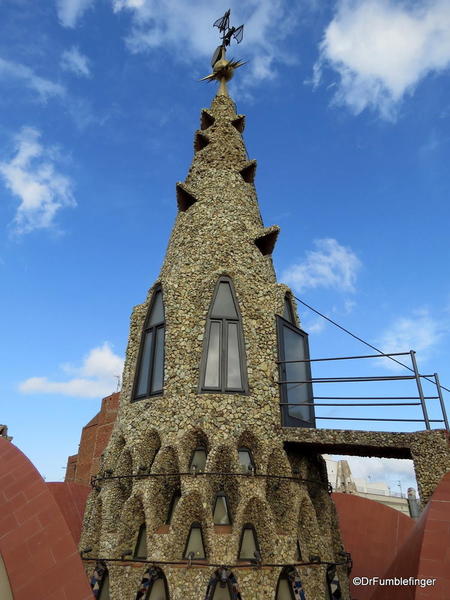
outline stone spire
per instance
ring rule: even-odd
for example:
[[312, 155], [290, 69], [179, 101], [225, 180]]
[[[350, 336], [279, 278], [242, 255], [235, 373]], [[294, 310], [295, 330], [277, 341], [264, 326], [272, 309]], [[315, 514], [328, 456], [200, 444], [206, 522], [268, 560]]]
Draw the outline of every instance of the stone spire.
[[[284, 450], [279, 391], [277, 321], [284, 313], [288, 288], [276, 282], [271, 256], [279, 227], [263, 227], [254, 184], [256, 161], [248, 159], [242, 136], [245, 122], [228, 95], [218, 94], [201, 114], [201, 127], [195, 134], [193, 161], [185, 181], [176, 184], [178, 212], [159, 279], [150, 289], [146, 302], [133, 309], [118, 418], [87, 508], [81, 548], [91, 547], [91, 556], [116, 558], [134, 548], [158, 565], [149, 570], [132, 563], [107, 563], [111, 600], [133, 599], [140, 585], [154, 577], [164, 600], [213, 600], [217, 565], [247, 564], [246, 569], [231, 569], [225, 573], [231, 589], [240, 589], [243, 599], [274, 600], [278, 579], [291, 586], [282, 566], [257, 569], [242, 554], [242, 537], [256, 535], [257, 554], [251, 551], [251, 560], [266, 564], [289, 565], [299, 558], [298, 541], [306, 559], [312, 554], [333, 562], [341, 548], [333, 506], [326, 490], [326, 473], [320, 458]], [[239, 353], [242, 374], [242, 389], [208, 388], [203, 385], [213, 322], [219, 327], [240, 327], [242, 338]], [[308, 600], [325, 597], [325, 566], [291, 575], [305, 585]], [[231, 321], [213, 314], [221, 280], [233, 295], [234, 315]], [[149, 380], [155, 377], [155, 360], [159, 360], [161, 387], [154, 393], [136, 393], [145, 363]], [[186, 568], [186, 553], [194, 536], [203, 540], [204, 557], [195, 568]], [[231, 524], [223, 525], [216, 523], [217, 498], [222, 493], [226, 498]], [[192, 467], [196, 449], [206, 455], [206, 463], [196, 469]], [[164, 354], [155, 349], [154, 338], [164, 328]], [[228, 369], [230, 351], [224, 347], [218, 361]], [[242, 451], [252, 458], [243, 477]], [[231, 337], [230, 329], [221, 329], [221, 343]], [[291, 310], [291, 326], [298, 324], [295, 312]]]

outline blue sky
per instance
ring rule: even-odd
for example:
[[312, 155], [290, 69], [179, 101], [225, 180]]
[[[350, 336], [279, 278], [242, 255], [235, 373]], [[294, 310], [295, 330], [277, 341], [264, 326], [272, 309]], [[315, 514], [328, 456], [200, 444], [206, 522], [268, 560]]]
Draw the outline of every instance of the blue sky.
[[[230, 89], [240, 111], [248, 116], [245, 137], [250, 157], [258, 159], [256, 184], [265, 225], [280, 224], [282, 231], [273, 257], [280, 280], [291, 284], [298, 296], [387, 352], [416, 350], [422, 371], [440, 373], [442, 383], [450, 387], [449, 351], [450, 343], [449, 221], [450, 103], [450, 6], [447, 0], [399, 2], [384, 0], [329, 1], [248, 0], [243, 2], [127, 0], [58, 0], [40, 3], [23, 0], [1, 1], [0, 104], [0, 271], [2, 284], [0, 322], [3, 375], [0, 382], [1, 422], [49, 481], [62, 478], [67, 455], [76, 453], [81, 427], [97, 412], [101, 396], [115, 391], [127, 340], [131, 306], [143, 301], [159, 270], [176, 213], [175, 182], [185, 178], [192, 156], [193, 132], [198, 128], [200, 108], [210, 105], [215, 86], [197, 81], [209, 72], [209, 58], [219, 39], [211, 24], [231, 6], [233, 24], [245, 23], [244, 42], [229, 53], [249, 63], [237, 72]], [[316, 357], [366, 353], [364, 348], [302, 308], [303, 328], [310, 332], [311, 354]], [[399, 373], [378, 362], [368, 364], [320, 367], [314, 375]], [[406, 469], [386, 464], [383, 476], [396, 480]], [[388, 385], [383, 393], [395, 395], [413, 391]]]

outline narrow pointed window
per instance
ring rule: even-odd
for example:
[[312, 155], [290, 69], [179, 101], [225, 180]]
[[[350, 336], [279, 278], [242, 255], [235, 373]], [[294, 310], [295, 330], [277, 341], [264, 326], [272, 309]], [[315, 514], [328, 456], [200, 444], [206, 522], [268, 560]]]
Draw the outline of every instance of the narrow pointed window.
[[302, 555], [299, 541], [297, 539], [296, 547], [295, 560], [298, 562], [302, 561]]
[[246, 393], [247, 389], [247, 382], [242, 325], [237, 302], [231, 281], [228, 277], [221, 277], [218, 282], [208, 316], [201, 373], [201, 391], [236, 392]]
[[209, 581], [206, 593], [205, 600], [242, 600], [242, 598], [237, 580], [234, 574], [225, 567], [222, 567], [215, 572]]
[[99, 595], [97, 596], [98, 600], [109, 600], [110, 598], [109, 581], [109, 574], [110, 573], [106, 572], [101, 583], [100, 592], [99, 590]]
[[178, 492], [175, 492], [171, 500], [165, 523], [167, 524], [165, 525], [170, 525], [172, 522], [173, 516], [177, 505], [181, 497], [180, 491], [176, 491]]
[[133, 555], [133, 558], [140, 559], [147, 559], [147, 535], [146, 526], [144, 522], [140, 527], [135, 547]]
[[146, 599], [147, 600], [164, 600], [168, 599], [166, 591], [166, 587], [165, 580], [160, 578], [153, 582], [150, 592]]
[[205, 446], [198, 446], [194, 451], [191, 459], [190, 466], [190, 471], [194, 473], [204, 472], [207, 458], [207, 452]]
[[152, 566], [145, 572], [138, 591], [135, 600], [169, 600], [169, 593], [166, 579], [163, 572], [160, 568]]
[[191, 527], [186, 544], [184, 554], [184, 558], [193, 560], [198, 559], [206, 559], [202, 533], [201, 524], [197, 522], [194, 522]]
[[259, 547], [256, 534], [255, 528], [250, 524], [244, 525], [241, 537], [239, 553], [239, 560], [255, 561], [259, 554]]
[[276, 593], [276, 600], [305, 600], [305, 594], [299, 574], [294, 567], [287, 567], [282, 570], [278, 581]]
[[338, 577], [337, 578], [336, 567], [335, 565], [330, 565], [327, 569], [326, 577], [327, 589], [328, 596], [327, 600], [336, 600], [342, 597], [342, 594]]
[[90, 583], [94, 598], [98, 600], [109, 600], [109, 576], [108, 571], [106, 565], [103, 561], [99, 561], [96, 565], [95, 569], [91, 578]]
[[231, 522], [229, 509], [226, 495], [225, 495], [224, 491], [219, 491], [216, 497], [215, 502], [213, 514], [213, 521], [215, 525], [231, 525]]
[[238, 451], [239, 461], [240, 467], [242, 472], [248, 474], [254, 474], [255, 470], [255, 465], [251, 453], [249, 449], [245, 447], [241, 447]]
[[311, 376], [308, 335], [300, 329], [296, 327], [293, 321], [293, 313], [290, 304], [285, 305], [286, 310], [283, 317], [277, 315], [277, 324], [278, 342], [280, 389], [283, 421], [283, 426], [296, 427], [315, 427], [315, 419], [313, 401], [313, 392]]
[[288, 295], [286, 295], [284, 301], [283, 318], [289, 322], [294, 325], [296, 324], [296, 320], [295, 320], [293, 307], [290, 299]]
[[143, 331], [134, 392], [134, 400], [163, 393], [164, 363], [164, 341], [165, 323], [162, 291], [160, 288], [155, 291]]

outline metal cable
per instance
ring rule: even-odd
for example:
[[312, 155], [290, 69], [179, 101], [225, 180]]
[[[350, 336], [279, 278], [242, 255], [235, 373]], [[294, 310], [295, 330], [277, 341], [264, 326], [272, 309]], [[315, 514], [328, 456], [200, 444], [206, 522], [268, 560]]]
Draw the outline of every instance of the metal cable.
[[[412, 368], [391, 356], [387, 356], [383, 351], [361, 338], [336, 322], [322, 313], [305, 302], [294, 296], [295, 299], [309, 309], [315, 313], [328, 321], [355, 339], [366, 345], [385, 357], [387, 357], [412, 372], [415, 372]], [[450, 389], [441, 384], [441, 388], [450, 393]], [[435, 385], [435, 382], [426, 376], [422, 376], [427, 380]]]

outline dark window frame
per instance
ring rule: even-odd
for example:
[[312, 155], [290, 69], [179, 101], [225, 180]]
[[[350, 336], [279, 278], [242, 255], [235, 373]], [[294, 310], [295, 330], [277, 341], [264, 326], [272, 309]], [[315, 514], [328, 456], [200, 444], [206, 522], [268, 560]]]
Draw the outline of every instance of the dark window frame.
[[[136, 365], [135, 379], [133, 389], [132, 402], [138, 401], [146, 398], [163, 395], [164, 391], [165, 341], [165, 329], [166, 325], [165, 318], [163, 287], [159, 285], [154, 289], [151, 302], [149, 306], [141, 336], [140, 346]], [[162, 386], [161, 390], [151, 391], [155, 369], [155, 356], [157, 333], [161, 328], [163, 331], [162, 366]], [[151, 331], [153, 332], [150, 353], [148, 368], [148, 380], [146, 393], [138, 395], [137, 393], [140, 375], [141, 373], [144, 348], [145, 341], [147, 336]], [[160, 293], [163, 310], [163, 321], [154, 324], [150, 326], [148, 324], [158, 293]]]
[[165, 522], [166, 525], [171, 525], [173, 519], [173, 515], [176, 502], [178, 502], [181, 498], [181, 492], [177, 489], [173, 494], [168, 508], [166, 517]]
[[[198, 451], [204, 451], [206, 455], [205, 466], [208, 458], [208, 450], [206, 446], [207, 445], [200, 444], [194, 448], [191, 454], [191, 456], [189, 464], [189, 471], [191, 471], [193, 464], [192, 464], [194, 459], [195, 453]], [[204, 471], [200, 471], [198, 472], [202, 472]]]
[[[248, 386], [247, 367], [242, 319], [238, 301], [231, 278], [227, 276], [221, 276], [216, 283], [210, 304], [206, 321], [205, 332], [202, 356], [200, 367], [200, 374], [199, 393], [242, 394], [247, 395], [249, 392]], [[228, 324], [233, 323], [237, 325], [237, 336], [241, 377], [241, 388], [228, 388], [226, 382], [228, 367]], [[215, 322], [220, 324], [219, 343], [219, 385], [215, 387], [205, 385], [206, 370], [210, 340], [211, 326]], [[237, 318], [223, 317], [212, 316], [213, 307], [217, 296], [220, 285], [223, 282], [228, 283], [230, 288], [231, 293], [237, 315]]]
[[261, 551], [260, 547], [257, 532], [255, 526], [251, 523], [245, 523], [242, 527], [239, 544], [238, 555], [238, 562], [253, 562], [257, 559], [254, 557], [250, 558], [240, 558], [242, 548], [242, 544], [245, 530], [250, 529], [253, 531], [256, 549], [261, 555]]
[[147, 591], [143, 600], [149, 600], [152, 590], [152, 589], [157, 581], [161, 579], [163, 580], [165, 593], [167, 600], [171, 599], [170, 598], [168, 585], [166, 577], [162, 569], [158, 568], [159, 571], [161, 576], [154, 580], [149, 587]]
[[215, 496], [214, 499], [212, 511], [213, 519], [213, 524], [216, 525], [221, 525], [214, 522], [214, 515], [217, 503], [218, 498], [220, 497], [224, 497], [225, 499], [226, 506], [229, 523], [224, 525], [229, 525], [230, 527], [233, 523], [233, 520], [231, 514], [228, 498], [224, 490], [219, 490]]
[[238, 459], [239, 457], [239, 452], [244, 451], [248, 452], [250, 459], [251, 464], [253, 468], [254, 473], [256, 473], [256, 466], [252, 452], [250, 448], [246, 446], [240, 446], [238, 449]]
[[187, 550], [192, 530], [196, 528], [200, 529], [200, 531], [204, 556], [197, 559], [194, 558], [194, 560], [206, 560], [206, 547], [204, 541], [203, 530], [201, 522], [196, 521], [191, 524], [191, 525], [187, 536], [183, 553], [183, 559], [188, 561], [187, 556]]
[[[281, 408], [282, 422], [282, 427], [301, 427], [316, 428], [314, 406], [308, 406], [310, 418], [308, 421], [295, 417], [289, 414], [288, 395], [288, 384], [280, 384], [280, 397], [282, 404]], [[279, 361], [285, 360], [285, 350], [284, 343], [283, 328], [288, 328], [296, 334], [301, 336], [305, 341], [305, 359], [310, 360], [308, 334], [288, 321], [280, 315], [276, 315], [277, 339]], [[282, 362], [279, 363], [279, 381], [287, 381], [286, 364]], [[306, 383], [308, 391], [308, 401], [313, 402], [314, 397], [312, 383]], [[307, 381], [312, 379], [310, 361], [305, 363]]]
[[139, 545], [140, 546], [142, 539], [143, 536], [147, 537], [147, 529], [146, 524], [145, 522], [140, 525], [140, 526], [136, 540], [136, 541], [133, 553], [133, 558], [138, 559], [147, 559], [148, 552], [147, 548], [147, 553], [146, 557], [138, 556]]
[[95, 596], [96, 600], [100, 598], [106, 581], [108, 581], [108, 596], [110, 596], [110, 587], [109, 582], [110, 584], [109, 577], [109, 571], [106, 567], [106, 569], [102, 577], [97, 596]]
[[[216, 575], [216, 579], [212, 585], [211, 592], [210, 596], [212, 600], [214, 599], [215, 591], [216, 593], [217, 586], [220, 586], [221, 582], [220, 578]], [[226, 586], [228, 590], [230, 598], [233, 598], [233, 589], [232, 584], [230, 581], [229, 576], [226, 581]]]
[[283, 313], [282, 317], [293, 325], [295, 326], [297, 325], [297, 321], [293, 305], [292, 303], [292, 299], [289, 293], [286, 293], [284, 299], [284, 305], [283, 310], [287, 309], [290, 318], [288, 319], [287, 320]]
[[278, 598], [280, 583], [283, 580], [288, 582], [288, 588], [291, 596], [291, 600], [295, 600], [294, 592], [292, 589], [291, 583], [290, 583], [288, 575], [288, 571], [289, 567], [284, 567], [281, 572], [278, 578], [277, 583], [276, 589], [275, 598], [277, 600]]

